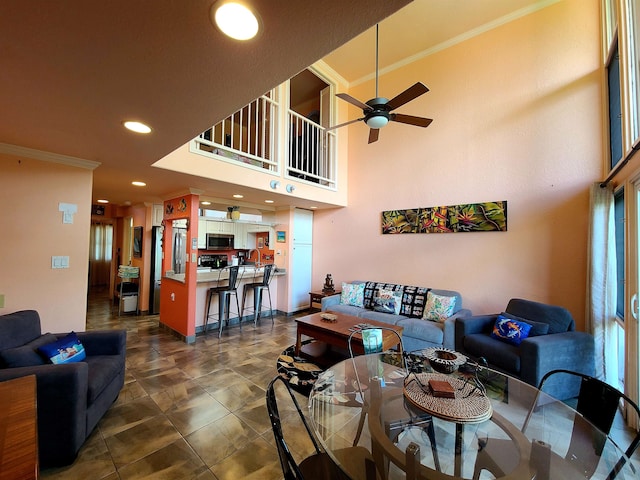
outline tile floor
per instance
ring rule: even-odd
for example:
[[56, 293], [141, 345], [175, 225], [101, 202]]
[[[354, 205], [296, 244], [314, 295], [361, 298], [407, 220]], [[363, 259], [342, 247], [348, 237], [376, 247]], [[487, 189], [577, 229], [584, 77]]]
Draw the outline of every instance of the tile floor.
[[[117, 308], [113, 309], [107, 293], [90, 294], [87, 322], [87, 330], [121, 328], [127, 329], [127, 353], [125, 385], [117, 401], [110, 409], [80, 451], [77, 460], [69, 467], [41, 470], [41, 479], [89, 479], [93, 480], [176, 479], [219, 480], [244, 479], [282, 479], [282, 474], [265, 405], [265, 388], [276, 373], [276, 361], [278, 354], [295, 341], [295, 322], [293, 317], [276, 316], [274, 326], [267, 316], [257, 328], [250, 322], [224, 330], [219, 340], [215, 329], [199, 337], [189, 346], [158, 326], [158, 316], [117, 316]], [[308, 446], [300, 444], [301, 455], [309, 454]], [[306, 400], [299, 396], [305, 408]]]
[[[276, 373], [276, 358], [279, 353], [294, 342], [296, 325], [293, 317], [277, 316], [273, 326], [267, 317], [257, 328], [250, 322], [224, 330], [222, 338], [218, 339], [216, 331], [198, 336], [194, 344], [188, 345], [158, 326], [158, 316], [118, 316], [105, 292], [90, 294], [87, 321], [87, 330], [121, 328], [127, 329], [127, 369], [124, 387], [117, 401], [107, 413], [80, 451], [77, 460], [69, 467], [41, 470], [41, 478], [45, 480], [71, 479], [114, 480], [163, 479], [229, 480], [244, 479], [283, 479], [265, 405], [265, 388]], [[303, 458], [311, 453], [311, 446], [292, 409], [287, 405], [281, 411], [286, 437], [296, 457]], [[622, 436], [629, 436], [629, 431], [619, 425], [613, 431]], [[306, 398], [297, 395], [302, 407], [306, 408]]]

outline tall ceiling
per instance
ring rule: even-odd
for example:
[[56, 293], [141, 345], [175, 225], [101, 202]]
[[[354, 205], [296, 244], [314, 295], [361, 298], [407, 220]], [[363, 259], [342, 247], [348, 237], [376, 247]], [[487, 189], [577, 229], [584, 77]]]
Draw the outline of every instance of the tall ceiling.
[[[263, 202], [256, 192], [212, 180], [157, 169], [150, 165], [197, 135], [203, 130], [322, 58], [348, 82], [360, 82], [374, 75], [374, 25], [380, 22], [380, 69], [458, 37], [533, 6], [553, 3], [559, 0], [414, 0], [326, 0], [320, 1], [250, 0], [262, 18], [264, 29], [256, 39], [243, 43], [226, 38], [210, 23], [210, 9], [215, 0], [110, 0], [106, 2], [32, 0], [0, 4], [0, 143], [20, 146], [101, 163], [94, 173], [94, 199], [105, 198], [116, 204], [161, 201], [167, 194], [191, 187], [217, 197], [232, 192], [244, 193], [246, 201]], [[152, 134], [143, 136], [125, 131], [121, 122], [130, 119], [142, 121], [154, 128]], [[130, 186], [132, 180], [144, 180], [148, 186], [142, 189]]]

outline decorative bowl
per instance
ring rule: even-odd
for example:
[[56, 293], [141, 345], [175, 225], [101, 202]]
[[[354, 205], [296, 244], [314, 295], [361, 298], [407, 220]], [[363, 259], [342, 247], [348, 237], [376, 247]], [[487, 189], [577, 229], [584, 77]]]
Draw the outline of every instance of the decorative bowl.
[[430, 348], [425, 350], [424, 353], [430, 364], [433, 369], [438, 372], [447, 374], [455, 372], [457, 369], [467, 361], [467, 356], [452, 350], [444, 348], [437, 347], [435, 348]]

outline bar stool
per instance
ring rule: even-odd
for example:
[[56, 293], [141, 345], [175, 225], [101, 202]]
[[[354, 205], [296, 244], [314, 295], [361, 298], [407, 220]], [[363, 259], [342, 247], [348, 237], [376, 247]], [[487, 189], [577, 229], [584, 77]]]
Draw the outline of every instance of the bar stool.
[[207, 302], [204, 331], [206, 333], [208, 329], [209, 319], [216, 316], [210, 313], [211, 300], [214, 295], [218, 295], [218, 312], [217, 317], [218, 325], [218, 338], [220, 338], [224, 324], [228, 325], [229, 321], [230, 300], [232, 295], [235, 296], [240, 325], [241, 323], [240, 307], [237, 292], [237, 288], [242, 278], [244, 271], [243, 267], [241, 271], [239, 266], [234, 266], [219, 270], [219, 281], [220, 282], [223, 271], [228, 270], [229, 273], [227, 285], [209, 288]]
[[249, 290], [253, 290], [254, 302], [253, 313], [254, 311], [254, 326], [257, 326], [257, 323], [261, 316], [262, 306], [262, 294], [263, 290], [266, 290], [268, 295], [270, 313], [272, 324], [274, 324], [272, 303], [271, 298], [269, 285], [273, 276], [273, 272], [274, 264], [266, 264], [264, 267], [264, 271], [262, 281], [258, 282], [250, 283], [245, 284], [243, 288], [242, 313], [244, 317], [245, 303], [246, 297]]

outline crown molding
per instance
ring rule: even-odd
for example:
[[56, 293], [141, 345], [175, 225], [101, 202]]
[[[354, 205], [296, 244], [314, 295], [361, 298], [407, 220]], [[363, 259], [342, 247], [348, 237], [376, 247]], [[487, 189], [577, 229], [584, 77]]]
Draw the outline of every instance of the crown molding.
[[94, 161], [79, 158], [60, 154], [33, 149], [25, 147], [2, 143], [0, 143], [0, 153], [26, 158], [54, 163], [62, 164], [70, 166], [92, 170], [96, 169], [102, 163]]

